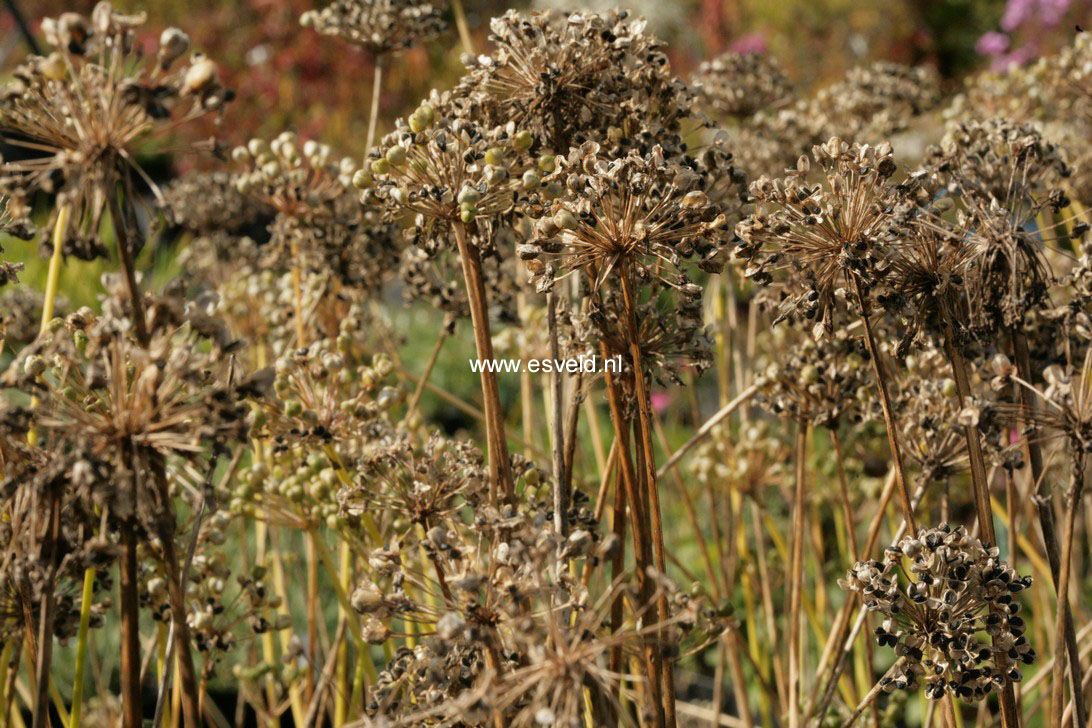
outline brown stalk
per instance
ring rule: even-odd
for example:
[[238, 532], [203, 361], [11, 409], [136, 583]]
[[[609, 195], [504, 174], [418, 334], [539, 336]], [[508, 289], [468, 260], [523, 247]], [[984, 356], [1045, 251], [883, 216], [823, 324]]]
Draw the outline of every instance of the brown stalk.
[[[563, 374], [555, 369], [551, 374], [552, 444], [553, 470], [554, 480], [553, 504], [555, 529], [560, 536], [566, 536], [568, 531], [567, 518], [570, 500], [569, 485], [564, 452], [565, 446], [565, 427], [563, 410], [564, 388]], [[557, 330], [556, 310], [557, 302], [555, 294], [551, 291], [546, 294], [548, 331], [551, 355], [555, 362], [560, 360], [560, 353]]]
[[[818, 712], [821, 723], [832, 698], [835, 687], [844, 667], [847, 656], [852, 648], [851, 627], [851, 616], [858, 603], [856, 593], [846, 600], [835, 623], [839, 627], [833, 631], [824, 648], [816, 673], [818, 676], [828, 674], [827, 663], [836, 646], [841, 646], [820, 702]], [[876, 544], [883, 521], [883, 517], [895, 489], [894, 469], [893, 468], [883, 490], [876, 512], [870, 524], [868, 537], [865, 545], [857, 555], [858, 559], [867, 559]], [[819, 688], [818, 681], [813, 689], [810, 704], [814, 706]], [[810, 717], [814, 710], [810, 707], [805, 713], [805, 717]]]
[[[487, 438], [490, 473], [491, 497], [495, 502], [499, 496], [509, 500], [514, 493], [507, 442], [504, 430], [504, 418], [495, 373], [483, 366], [480, 373]], [[464, 223], [456, 221], [453, 226], [460, 257], [469, 304], [478, 359], [484, 361], [491, 361], [493, 357], [492, 341], [479, 251], [468, 243]]]
[[[171, 614], [174, 639], [174, 651], [178, 663], [184, 721], [186, 728], [197, 728], [201, 723], [197, 697], [197, 678], [190, 648], [191, 641], [186, 608], [183, 581], [175, 549], [175, 523], [171, 513], [163, 513], [158, 520], [159, 538], [162, 544], [164, 568], [167, 579], [168, 598]], [[152, 470], [159, 492], [159, 497], [164, 504], [169, 503], [169, 492], [164, 464], [158, 456], [152, 460]]]
[[571, 491], [576, 445], [578, 438], [578, 429], [581, 404], [584, 397], [582, 390], [583, 384], [583, 372], [578, 372], [573, 375], [570, 395], [568, 399], [565, 422], [564, 470], [566, 478], [566, 487], [569, 491], [571, 498]]
[[[750, 728], [754, 725], [747, 694], [740, 654], [746, 652], [743, 642], [737, 629], [731, 629], [727, 638], [730, 644], [726, 647], [722, 647], [722, 662], [725, 654], [727, 654], [736, 700], [737, 710], [745, 728]], [[715, 705], [719, 709], [719, 702]]]
[[[137, 578], [138, 571], [136, 527], [133, 521], [135, 514], [122, 522], [120, 526], [120, 543], [122, 550], [120, 561], [121, 656], [120, 669], [124, 728], [139, 728], [142, 724], [140, 670], [139, 600]], [[125, 467], [131, 472], [128, 462]]]
[[[618, 446], [617, 456], [625, 492], [623, 497], [628, 504], [632, 524], [635, 562], [638, 588], [643, 609], [651, 604], [651, 590], [647, 570], [649, 563], [648, 549], [651, 538], [648, 532], [649, 525], [643, 511], [643, 502], [638, 490], [636, 470], [630, 455], [630, 441], [627, 423], [622, 413], [620, 388], [612, 373], [608, 370], [605, 374], [610, 412]], [[650, 707], [656, 725], [660, 728], [664, 725], [661, 697], [661, 670], [659, 666], [659, 651], [650, 640], [646, 640], [644, 649]], [[609, 355], [604, 342], [601, 353], [604, 358]]]
[[[137, 500], [136, 473], [131, 452], [127, 451], [123, 455], [122, 467], [133, 475], [133, 515], [122, 520], [120, 538], [122, 549], [120, 565], [121, 640], [122, 644], [121, 665], [121, 679], [123, 710], [123, 725], [127, 728], [139, 728], [142, 724], [140, 672], [141, 667], [140, 650], [137, 540], [136, 527]], [[109, 198], [109, 207], [115, 233], [118, 254], [132, 309], [134, 331], [141, 346], [148, 347], [149, 339], [143, 307], [143, 300], [137, 283], [132, 259], [126, 218], [122, 214], [116, 190]]]
[[[841, 724], [841, 728], [850, 728], [878, 696], [883, 688], [878, 680], [868, 694], [863, 698], [861, 702], [850, 716]], [[899, 658], [885, 674], [885, 676], [894, 675], [902, 665], [903, 659]]]
[[[988, 483], [983, 455], [976, 425], [968, 424], [964, 428], [976, 505], [978, 523], [983, 539], [993, 544], [997, 543], [991, 508]], [[967, 366], [955, 338], [954, 328], [950, 319], [944, 316], [944, 348], [952, 368], [961, 405], [970, 402], [971, 394]], [[1016, 728], [1019, 724], [1019, 713], [1016, 705], [1014, 689], [1010, 681], [1001, 689], [1000, 698], [1003, 725], [1007, 728]]]
[[[1058, 589], [1061, 560], [1053, 505], [1046, 487], [1042, 452], [1035, 431], [1025, 432], [1024, 439], [1028, 454], [1031, 484], [1034, 489], [1034, 501], [1056, 595], [1062, 594]], [[1072, 615], [1068, 609], [1065, 615], [1064, 636], [1069, 662], [1069, 675], [1078, 725], [1086, 725], [1088, 718], [1081, 688], [1081, 669], [1077, 637]], [[1026, 382], [1033, 382], [1028, 344], [1025, 334], [1014, 326], [1009, 331], [1012, 343], [1015, 362], [1019, 376]], [[1029, 388], [1013, 383], [1027, 412], [1034, 412], [1036, 407], [1035, 397]]]
[[[632, 286], [632, 268], [623, 267], [621, 278], [624, 305], [626, 309], [631, 354], [639, 416], [638, 421], [640, 435], [639, 446], [643, 453], [648, 509], [653, 542], [653, 551], [656, 568], [662, 573], [666, 573], [666, 561], [656, 468], [653, 448], [649, 393], [644, 374], [636, 315], [636, 301]], [[676, 725], [673, 666], [670, 660], [663, 660], [663, 682], [665, 719], [668, 726]], [[660, 621], [666, 623], [670, 618], [666, 594], [661, 591], [656, 599]]]
[[[1076, 527], [1077, 512], [1080, 508], [1084, 477], [1084, 456], [1074, 455], [1067, 498], [1067, 508], [1062, 557], [1057, 585], [1058, 603], [1055, 625], [1055, 645], [1063, 644], [1065, 637], [1065, 627], [1067, 618], [1071, 611], [1069, 605], [1069, 591], [1072, 568], [1073, 546]], [[1056, 656], [1052, 668], [1051, 717], [1051, 728], [1061, 728], [1063, 721], [1063, 713], [1065, 705], [1064, 686], [1066, 663]], [[1074, 693], [1074, 701], [1081, 690], [1078, 681]], [[1084, 726], [1083, 722], [1075, 720], [1075, 725]]]
[[802, 598], [806, 499], [805, 472], [809, 423], [806, 415], [800, 415], [797, 425], [794, 501], [792, 512], [792, 546], [790, 562], [790, 599], [788, 631], [788, 703], [790, 728], [798, 728], [801, 724], [800, 695], [801, 681], [800, 626]]
[[853, 283], [858, 303], [860, 307], [866, 345], [877, 381], [892, 460], [895, 472], [896, 485], [898, 490], [905, 520], [911, 533], [918, 533], [909, 491], [905, 478], [905, 472], [898, 437], [897, 425], [893, 415], [887, 381], [870, 320], [870, 308], [862, 290], [860, 280], [854, 276]]
[[945, 714], [946, 724], [949, 728], [955, 728], [959, 725], [957, 717], [957, 713], [952, 695], [948, 693], [943, 701]]
[[[618, 584], [625, 570], [625, 521], [626, 501], [621, 469], [615, 471], [614, 484], [614, 501], [612, 513], [612, 531], [617, 541], [616, 548], [611, 561], [611, 584]], [[619, 593], [612, 602], [610, 613], [610, 626], [612, 634], [617, 634], [622, 626], [624, 603]], [[622, 645], [614, 642], [610, 649], [608, 667], [613, 674], [621, 674], [624, 667]], [[614, 692], [612, 706], [621, 704], [621, 679], [613, 687]], [[609, 724], [617, 725], [616, 719]]]
[[40, 608], [37, 660], [34, 690], [35, 695], [32, 720], [33, 728], [43, 728], [47, 724], [49, 711], [48, 688], [52, 655], [53, 629], [55, 613], [55, 578], [58, 566], [58, 554], [61, 537], [61, 498], [55, 488], [50, 496], [49, 507], [49, 532], [43, 547], [43, 560], [48, 566], [48, 574]]
[[[710, 585], [713, 597], [719, 601], [722, 597], [721, 587], [716, 575], [709, 549], [691, 496], [677, 470], [672, 470], [672, 482], [675, 490], [683, 504], [687, 519], [696, 540], [701, 556], [707, 579]], [[671, 451], [659, 416], [653, 412], [653, 424], [662, 448], [667, 452]]]

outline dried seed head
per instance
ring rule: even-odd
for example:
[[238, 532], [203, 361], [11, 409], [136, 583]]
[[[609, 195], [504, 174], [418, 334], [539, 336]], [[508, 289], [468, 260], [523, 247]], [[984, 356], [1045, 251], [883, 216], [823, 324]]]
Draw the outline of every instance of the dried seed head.
[[308, 10], [300, 16], [300, 24], [322, 34], [337, 36], [348, 42], [363, 47], [375, 55], [406, 48], [416, 43], [424, 42], [446, 31], [447, 25], [441, 6], [420, 0], [335, 0], [320, 10]]
[[[891, 646], [901, 660], [892, 687], [911, 691], [924, 681], [927, 698], [938, 699], [949, 693], [968, 702], [982, 700], [992, 692], [1022, 678], [1017, 665], [1033, 663], [1035, 654], [1023, 633], [1025, 627], [1016, 595], [1031, 585], [1031, 577], [1021, 577], [999, 558], [999, 549], [970, 536], [962, 527], [953, 529], [946, 524], [903, 538], [897, 545], [886, 550], [882, 561], [858, 562], [839, 583], [846, 589], [860, 593], [867, 609], [887, 617], [874, 632], [880, 646]], [[908, 559], [912, 581], [902, 586], [902, 559]]]

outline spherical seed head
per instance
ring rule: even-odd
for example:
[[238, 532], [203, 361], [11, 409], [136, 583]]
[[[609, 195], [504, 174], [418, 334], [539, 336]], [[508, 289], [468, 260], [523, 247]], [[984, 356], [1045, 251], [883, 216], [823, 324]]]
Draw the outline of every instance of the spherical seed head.
[[615, 10], [601, 14], [589, 12], [560, 13], [553, 11], [524, 15], [512, 10], [490, 22], [491, 37], [496, 50], [490, 55], [463, 56], [469, 71], [455, 92], [471, 101], [476, 115], [489, 124], [503, 124], [512, 119], [544, 146], [552, 146], [562, 152], [588, 138], [607, 144], [610, 128], [629, 130], [620, 151], [641, 146], [643, 132], [674, 153], [682, 121], [695, 115], [694, 94], [672, 74], [662, 43], [647, 33], [644, 20], [632, 18], [628, 12]]
[[300, 19], [301, 25], [325, 35], [332, 35], [364, 48], [374, 54], [382, 54], [425, 42], [447, 30], [442, 7], [436, 4], [419, 0], [335, 0], [324, 8], [305, 12]]
[[[1014, 596], [1030, 585], [1030, 578], [1018, 576], [999, 556], [999, 549], [970, 536], [963, 527], [953, 529], [944, 525], [904, 537], [894, 548], [887, 549], [882, 562], [859, 562], [840, 583], [846, 589], [861, 593], [869, 610], [888, 617], [874, 632], [880, 645], [893, 646], [900, 662], [900, 673], [893, 678], [898, 689], [914, 689], [919, 678], [926, 683], [926, 695], [935, 700], [948, 692], [968, 702], [980, 700], [999, 687], [1020, 679], [1016, 664], [1034, 660], [1034, 652], [1023, 635], [1024, 621], [1015, 615], [1020, 610]], [[904, 559], [908, 560], [912, 580], [902, 589]], [[984, 632], [990, 640], [981, 639]]]
[[776, 105], [788, 97], [791, 90], [788, 80], [776, 59], [764, 54], [728, 52], [700, 65], [692, 81], [700, 99], [714, 113], [737, 117], [751, 116], [761, 109]]
[[[196, 53], [186, 63], [177, 63], [188, 47], [189, 40], [180, 29], [164, 30], [155, 60], [146, 60], [136, 37], [145, 15], [125, 16], [103, 1], [96, 6], [91, 21], [73, 12], [42, 21], [47, 41], [56, 49], [46, 57], [31, 56], [17, 71], [0, 96], [0, 119], [5, 127], [34, 144], [37, 151], [33, 158], [0, 163], [0, 196], [9, 199], [9, 211], [17, 221], [29, 219], [31, 197], [38, 190], [56, 194], [73, 208], [65, 252], [82, 257], [98, 254], [102, 246], [94, 244], [107, 200], [118, 184], [130, 189], [138, 176], [159, 196], [159, 190], [136, 165], [137, 153], [146, 154], [179, 126], [202, 116], [220, 113], [233, 94], [219, 83], [214, 61]], [[80, 244], [82, 235], [91, 239], [91, 244]]]
[[840, 288], [853, 292], [858, 283], [866, 293], [878, 280], [877, 271], [891, 254], [912, 208], [901, 187], [891, 180], [895, 167], [891, 145], [851, 145], [835, 136], [823, 144], [814, 146], [811, 156], [824, 178], [814, 183], [806, 176], [810, 165], [801, 165], [779, 180], [763, 176], [751, 184], [750, 191], [755, 204], [755, 212], [735, 227], [739, 242], [736, 254], [745, 264], [744, 275], [761, 284], [781, 286], [795, 309], [791, 314], [812, 322], [815, 336], [829, 335], [835, 328], [835, 294]]

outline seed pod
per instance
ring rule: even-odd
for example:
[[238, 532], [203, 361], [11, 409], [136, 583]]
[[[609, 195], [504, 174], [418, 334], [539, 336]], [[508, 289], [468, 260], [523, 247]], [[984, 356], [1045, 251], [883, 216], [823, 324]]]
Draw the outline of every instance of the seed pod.
[[167, 70], [172, 64], [188, 50], [190, 43], [190, 37], [179, 28], [172, 27], [166, 29], [161, 33], [157, 58], [160, 66], [163, 70]]
[[201, 92], [216, 82], [218, 75], [217, 65], [210, 59], [204, 56], [199, 56], [187, 70], [179, 92], [182, 97]]

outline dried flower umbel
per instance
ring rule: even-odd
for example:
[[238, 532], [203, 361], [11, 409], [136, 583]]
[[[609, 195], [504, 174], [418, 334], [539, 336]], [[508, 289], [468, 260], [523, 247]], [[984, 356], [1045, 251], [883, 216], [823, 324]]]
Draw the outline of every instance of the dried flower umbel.
[[[274, 210], [276, 214], [269, 228], [271, 238], [262, 265], [276, 269], [311, 269], [331, 274], [348, 291], [361, 295], [372, 294], [384, 284], [397, 261], [392, 241], [393, 230], [379, 219], [379, 212], [373, 208], [362, 208], [350, 186], [357, 169], [356, 163], [349, 157], [336, 158], [330, 147], [312, 140], [300, 141], [294, 133], [284, 132], [270, 143], [256, 138], [232, 151], [233, 159], [245, 166], [235, 178], [236, 189]], [[303, 328], [297, 344], [303, 347], [307, 342], [305, 312], [298, 308], [296, 325]]]
[[850, 145], [834, 137], [826, 143], [813, 149], [812, 155], [824, 174], [825, 183], [809, 184], [810, 160], [804, 155], [784, 179], [772, 180], [764, 176], [751, 184], [751, 193], [755, 200], [755, 212], [736, 227], [740, 242], [736, 254], [747, 263], [744, 275], [760, 283], [769, 284], [777, 271], [801, 283], [791, 295], [798, 316], [813, 321], [816, 337], [835, 329], [836, 296], [844, 285], [865, 295], [878, 279], [877, 268], [883, 269], [888, 250], [898, 244], [906, 206], [898, 185], [891, 179], [896, 169], [891, 146]]
[[42, 22], [48, 42], [56, 49], [46, 57], [33, 56], [17, 70], [3, 92], [0, 117], [7, 143], [27, 151], [22, 157], [5, 160], [0, 170], [0, 188], [9, 199], [10, 212], [17, 221], [28, 221], [34, 191], [59, 194], [61, 201], [55, 211], [66, 205], [71, 208], [72, 230], [64, 237], [66, 253], [85, 259], [105, 254], [97, 236], [103, 213], [121, 188], [127, 200], [135, 198], [136, 177], [157, 192], [156, 186], [138, 165], [137, 154], [151, 138], [161, 141], [179, 125], [205, 115], [219, 113], [234, 94], [219, 83], [216, 63], [197, 51], [183, 59], [189, 49], [189, 36], [175, 27], [162, 32], [156, 56], [146, 59], [135, 36], [145, 21], [145, 15], [122, 15], [105, 2], [99, 2], [89, 19], [72, 12]]
[[[1025, 625], [1016, 595], [1031, 585], [1031, 576], [1021, 577], [999, 557], [999, 549], [969, 536], [963, 528], [953, 529], [946, 524], [936, 528], [924, 529], [887, 549], [882, 560], [858, 562], [839, 583], [846, 589], [861, 593], [867, 608], [886, 617], [875, 633], [878, 644], [893, 647], [900, 660], [899, 667], [880, 682], [885, 692], [916, 689], [923, 682], [927, 697], [938, 700], [947, 692], [968, 702], [981, 700], [1002, 686], [1023, 679], [1018, 665], [1033, 663], [1036, 655], [1024, 635]], [[904, 558], [909, 559], [910, 582], [903, 586], [900, 565]], [[989, 635], [992, 644], [981, 639], [982, 634]]]
[[718, 114], [733, 117], [749, 117], [760, 111], [774, 108], [786, 101], [791, 91], [788, 80], [776, 59], [766, 55], [754, 53], [746, 54], [728, 52], [710, 61], [702, 62], [692, 80], [696, 91], [710, 110]]
[[516, 252], [528, 267], [538, 290], [550, 290], [557, 276], [578, 270], [586, 273], [593, 291], [615, 276], [634, 276], [639, 280], [657, 280], [689, 297], [701, 291], [680, 272], [683, 261], [692, 259], [705, 271], [716, 272], [723, 268], [730, 221], [723, 207], [712, 201], [708, 193], [709, 179], [703, 167], [678, 165], [665, 160], [659, 147], [644, 156], [634, 152], [616, 160], [600, 156], [598, 144], [589, 143], [571, 153], [558, 174], [565, 180], [564, 193], [559, 199], [531, 213], [537, 216], [534, 239], [518, 247]]
[[[964, 122], [951, 128], [940, 146], [929, 149], [924, 178], [937, 192], [918, 222], [928, 234], [944, 236], [966, 261], [963, 277], [978, 295], [969, 298], [968, 325], [986, 337], [1014, 326], [1031, 310], [1044, 305], [1051, 274], [1045, 248], [1064, 234], [1059, 222], [1046, 222], [1071, 204], [1060, 184], [1070, 173], [1059, 148], [1044, 139], [1036, 128], [1002, 119], [983, 121]], [[938, 223], [936, 218], [955, 219], [955, 230]]]
[[426, 41], [446, 31], [447, 24], [443, 17], [443, 8], [439, 4], [417, 0], [335, 0], [321, 9], [306, 11], [300, 18], [300, 24], [325, 35], [333, 35], [378, 55]]
[[490, 22], [491, 38], [497, 47], [492, 56], [464, 57], [470, 71], [460, 86], [460, 92], [469, 97], [468, 112], [497, 125], [513, 119], [520, 128], [528, 129], [540, 143], [561, 155], [586, 140], [638, 143], [640, 132], [651, 132], [662, 146], [669, 146], [668, 136], [679, 133], [681, 121], [693, 115], [693, 94], [673, 75], [661, 42], [646, 33], [644, 19], [631, 19], [627, 11], [612, 11], [603, 15], [587, 12], [560, 13], [549, 11], [523, 16], [513, 10]]
[[[107, 299], [101, 318], [83, 310], [51, 326], [52, 340], [46, 339], [42, 353], [29, 353], [19, 360], [21, 386], [39, 395], [39, 446], [60, 451], [74, 449], [107, 466], [89, 472], [97, 477], [79, 480], [88, 513], [94, 505], [102, 509], [105, 527], [120, 531], [124, 558], [135, 559], [138, 534], [160, 541], [163, 562], [171, 588], [172, 619], [179, 643], [180, 672], [188, 695], [196, 698], [195, 678], [189, 656], [189, 639], [184, 624], [186, 609], [173, 543], [175, 525], [171, 489], [172, 470], [201, 465], [207, 452], [246, 440], [246, 414], [238, 400], [242, 395], [232, 378], [230, 354], [239, 344], [202, 308], [169, 298], [153, 299], [146, 322], [147, 344], [135, 340], [134, 329], [121, 297]], [[122, 566], [122, 597], [128, 604], [137, 585], [128, 580], [135, 571]], [[62, 508], [67, 495], [62, 493], [55, 508]], [[206, 352], [197, 346], [205, 341]], [[88, 527], [86, 539], [95, 531]]]

